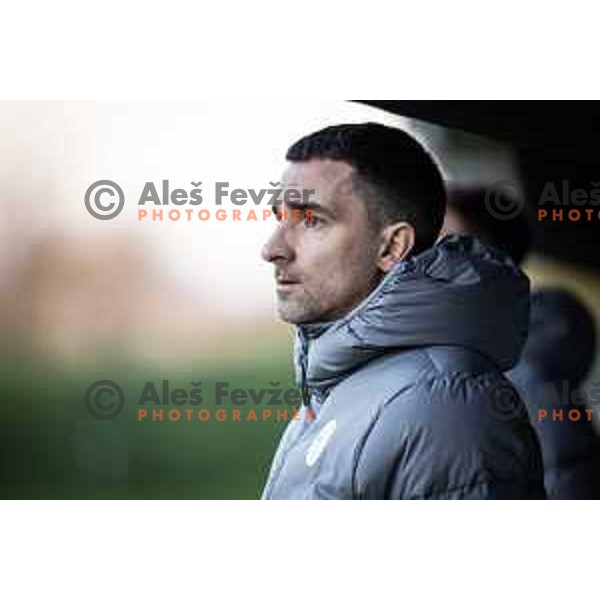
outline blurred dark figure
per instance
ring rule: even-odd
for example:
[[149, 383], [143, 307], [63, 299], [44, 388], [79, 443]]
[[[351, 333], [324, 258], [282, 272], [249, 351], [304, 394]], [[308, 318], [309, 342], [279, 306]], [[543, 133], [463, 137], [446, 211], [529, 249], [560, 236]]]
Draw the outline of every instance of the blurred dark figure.
[[[531, 295], [530, 330], [519, 364], [507, 374], [521, 390], [531, 420], [540, 440], [545, 468], [545, 486], [549, 499], [600, 499], [600, 440], [585, 412], [586, 406], [579, 388], [591, 368], [595, 356], [596, 342], [594, 319], [590, 312], [575, 295], [557, 287], [534, 290]], [[517, 265], [521, 263], [530, 249], [532, 238], [530, 221], [525, 209], [511, 219], [500, 219], [493, 215], [486, 202], [486, 189], [450, 190], [446, 217], [441, 235], [460, 233], [474, 236], [508, 254]], [[501, 202], [507, 214], [511, 214], [510, 203], [519, 201], [506, 195]], [[568, 412], [578, 410], [581, 416], [578, 421], [569, 419]], [[592, 418], [598, 413], [595, 409]]]

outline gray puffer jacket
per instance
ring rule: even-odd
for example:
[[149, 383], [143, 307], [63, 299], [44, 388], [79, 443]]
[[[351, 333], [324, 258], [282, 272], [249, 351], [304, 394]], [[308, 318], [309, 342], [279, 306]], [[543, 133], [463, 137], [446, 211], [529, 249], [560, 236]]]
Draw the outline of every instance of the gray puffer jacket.
[[399, 262], [360, 306], [338, 321], [297, 327], [295, 360], [298, 382], [309, 389], [310, 397], [298, 420], [290, 422], [282, 438], [262, 497], [268, 499], [465, 499], [544, 498], [542, 461], [538, 442], [517, 393], [502, 373], [515, 365], [527, 334], [529, 303], [529, 283], [525, 275], [501, 254], [471, 238], [451, 236], [415, 258]]

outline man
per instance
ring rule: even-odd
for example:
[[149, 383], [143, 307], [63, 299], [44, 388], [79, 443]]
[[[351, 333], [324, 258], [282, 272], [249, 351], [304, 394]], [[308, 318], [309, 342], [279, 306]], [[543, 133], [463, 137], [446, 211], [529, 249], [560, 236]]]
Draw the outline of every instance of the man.
[[[527, 332], [529, 289], [527, 278], [503, 255], [469, 238], [453, 237], [434, 247], [445, 213], [445, 191], [441, 175], [428, 153], [406, 133], [379, 124], [333, 126], [301, 139], [286, 154], [291, 163], [284, 176], [285, 186], [315, 191], [308, 202], [288, 202], [283, 210], [305, 209], [307, 218], [297, 221], [282, 219], [263, 249], [263, 258], [274, 265], [280, 318], [297, 326], [295, 363], [299, 383], [307, 392], [307, 403], [299, 419], [289, 425], [279, 445], [263, 495], [266, 499], [365, 499], [544, 498], [539, 446], [526, 417], [518, 415], [519, 398], [501, 373], [515, 364]], [[495, 392], [507, 393], [515, 416], [498, 418], [494, 404]], [[305, 417], [314, 410], [315, 420]]]
[[[595, 354], [596, 338], [593, 316], [575, 295], [566, 290], [558, 288], [542, 288], [532, 292], [529, 335], [518, 365], [507, 374], [518, 387], [541, 445], [545, 474], [545, 487], [549, 499], [600, 499], [600, 439], [584, 412], [586, 406], [578, 389], [591, 368]], [[529, 220], [524, 210], [511, 220], [498, 220], [488, 211], [485, 204], [486, 189], [454, 189], [449, 192], [447, 211], [442, 233], [456, 233], [474, 235], [485, 242], [502, 250], [519, 266], [530, 249], [532, 236]], [[569, 411], [577, 411], [582, 416], [577, 422], [568, 418]], [[502, 200], [507, 209], [511, 199], [507, 197]]]

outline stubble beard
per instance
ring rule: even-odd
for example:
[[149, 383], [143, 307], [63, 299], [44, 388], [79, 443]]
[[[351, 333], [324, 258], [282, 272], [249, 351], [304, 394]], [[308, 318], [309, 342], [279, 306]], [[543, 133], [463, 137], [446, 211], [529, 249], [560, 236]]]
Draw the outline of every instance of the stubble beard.
[[321, 316], [322, 310], [318, 303], [307, 292], [303, 291], [299, 293], [283, 292], [277, 292], [277, 310], [280, 319], [285, 322], [296, 325], [312, 323], [321, 320]]

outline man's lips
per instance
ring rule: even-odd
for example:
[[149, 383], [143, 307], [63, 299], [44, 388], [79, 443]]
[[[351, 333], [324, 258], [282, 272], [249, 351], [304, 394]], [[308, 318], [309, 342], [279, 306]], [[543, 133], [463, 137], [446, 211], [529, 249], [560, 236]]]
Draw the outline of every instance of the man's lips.
[[276, 283], [277, 287], [282, 288], [294, 286], [300, 283], [299, 279], [290, 276], [276, 275]]
[[297, 285], [301, 284], [300, 283], [299, 281], [285, 280], [277, 280], [276, 284], [277, 284], [278, 287], [287, 287]]

